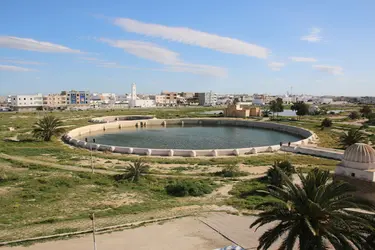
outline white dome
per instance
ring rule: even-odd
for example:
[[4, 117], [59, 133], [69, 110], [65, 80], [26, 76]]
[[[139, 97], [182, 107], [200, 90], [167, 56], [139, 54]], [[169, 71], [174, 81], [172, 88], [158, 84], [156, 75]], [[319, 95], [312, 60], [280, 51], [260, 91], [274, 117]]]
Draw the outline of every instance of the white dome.
[[357, 143], [352, 145], [345, 150], [343, 160], [341, 164], [342, 166], [347, 167], [359, 169], [375, 169], [375, 150], [369, 145], [362, 143]]

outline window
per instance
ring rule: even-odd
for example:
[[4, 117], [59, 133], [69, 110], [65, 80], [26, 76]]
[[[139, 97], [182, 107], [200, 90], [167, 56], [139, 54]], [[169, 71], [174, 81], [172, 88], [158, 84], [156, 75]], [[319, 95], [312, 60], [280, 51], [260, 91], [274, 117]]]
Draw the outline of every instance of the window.
[[26, 100], [26, 98], [23, 99]]
[[32, 100], [32, 98], [29, 99]]
[[16, 100], [16, 98], [13, 98], [13, 100]]

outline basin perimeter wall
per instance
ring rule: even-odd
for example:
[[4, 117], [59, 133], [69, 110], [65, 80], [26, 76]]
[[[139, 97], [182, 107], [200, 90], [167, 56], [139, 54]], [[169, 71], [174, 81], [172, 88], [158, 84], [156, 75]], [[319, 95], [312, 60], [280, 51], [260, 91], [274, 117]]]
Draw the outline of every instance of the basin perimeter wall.
[[72, 145], [88, 149], [103, 151], [110, 151], [115, 153], [130, 154], [157, 156], [176, 156], [191, 157], [208, 156], [212, 157], [223, 156], [235, 156], [251, 154], [255, 154], [263, 152], [274, 152], [280, 150], [280, 145], [274, 145], [258, 147], [223, 149], [211, 149], [203, 150], [163, 149], [141, 148], [106, 145], [101, 145], [97, 143], [87, 142], [77, 139], [92, 133], [109, 130], [120, 129], [128, 127], [166, 126], [171, 125], [177, 125], [181, 126], [188, 125], [209, 125], [236, 126], [260, 128], [279, 131], [299, 136], [306, 139], [300, 140], [292, 143], [295, 145], [305, 145], [316, 140], [316, 135], [312, 132], [302, 128], [286, 125], [274, 123], [222, 118], [192, 118], [170, 119], [123, 120], [115, 118], [119, 117], [105, 117], [105, 119], [95, 118], [95, 124], [77, 128], [64, 135], [63, 140]]

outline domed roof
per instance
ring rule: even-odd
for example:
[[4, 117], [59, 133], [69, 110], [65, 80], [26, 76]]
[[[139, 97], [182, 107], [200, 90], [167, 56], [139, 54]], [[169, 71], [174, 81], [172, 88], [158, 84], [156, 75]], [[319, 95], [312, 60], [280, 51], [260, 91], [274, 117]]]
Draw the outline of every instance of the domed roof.
[[362, 143], [355, 143], [347, 148], [344, 153], [344, 160], [349, 162], [364, 163], [375, 163], [375, 151], [370, 145]]

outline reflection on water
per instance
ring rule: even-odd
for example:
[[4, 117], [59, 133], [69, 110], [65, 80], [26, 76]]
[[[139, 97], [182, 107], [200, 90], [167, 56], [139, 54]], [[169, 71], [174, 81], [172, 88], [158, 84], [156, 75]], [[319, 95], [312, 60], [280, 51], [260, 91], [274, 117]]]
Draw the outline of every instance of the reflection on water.
[[102, 133], [93, 134], [82, 136], [87, 138], [91, 141], [94, 137], [97, 143], [108, 145], [148, 148], [162, 148], [167, 149], [171, 148], [180, 149], [213, 149], [236, 148], [241, 148], [257, 146], [275, 145], [281, 142], [298, 141], [300, 137], [276, 131], [255, 128], [228, 126], [195, 126], [191, 127], [187, 126], [181, 127], [174, 126], [166, 127], [158, 127], [135, 128], [118, 130], [108, 130]]

